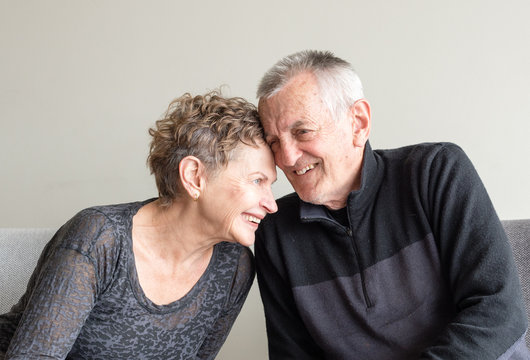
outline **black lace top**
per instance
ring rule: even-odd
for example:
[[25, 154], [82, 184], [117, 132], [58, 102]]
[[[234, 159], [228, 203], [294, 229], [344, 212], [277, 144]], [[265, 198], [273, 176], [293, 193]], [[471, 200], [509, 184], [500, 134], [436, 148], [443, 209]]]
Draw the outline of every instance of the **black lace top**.
[[32, 359], [36, 358], [73, 359], [213, 359], [219, 350], [243, 304], [254, 278], [253, 256], [249, 249], [237, 244], [223, 242], [216, 245], [206, 271], [192, 289], [182, 298], [168, 305], [156, 305], [145, 296], [138, 281], [132, 247], [131, 229], [133, 216], [147, 201], [125, 204], [90, 208], [82, 211], [61, 227], [43, 251], [25, 294], [9, 313], [0, 316], [0, 354], [7, 350], [6, 359]]

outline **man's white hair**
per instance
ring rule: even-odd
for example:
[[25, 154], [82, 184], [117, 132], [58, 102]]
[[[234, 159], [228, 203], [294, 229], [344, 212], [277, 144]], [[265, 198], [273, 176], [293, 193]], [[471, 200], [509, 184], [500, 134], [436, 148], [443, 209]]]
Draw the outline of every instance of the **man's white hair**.
[[257, 94], [258, 99], [267, 99], [273, 96], [277, 93], [294, 77], [299, 74], [307, 72], [313, 74], [316, 78], [322, 100], [336, 120], [340, 118], [356, 101], [364, 97], [362, 85], [360, 79], [352, 67], [350, 63], [337, 57], [329, 51], [306, 50], [292, 54], [281, 59], [270, 69], [264, 75], [258, 87]]

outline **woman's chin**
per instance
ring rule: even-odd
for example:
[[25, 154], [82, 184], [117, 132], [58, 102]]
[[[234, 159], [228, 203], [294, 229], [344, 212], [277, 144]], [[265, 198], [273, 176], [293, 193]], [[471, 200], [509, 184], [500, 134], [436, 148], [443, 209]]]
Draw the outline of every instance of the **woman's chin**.
[[247, 236], [238, 238], [235, 242], [236, 242], [241, 245], [248, 247], [254, 245], [255, 239], [255, 237], [253, 233], [252, 236]]

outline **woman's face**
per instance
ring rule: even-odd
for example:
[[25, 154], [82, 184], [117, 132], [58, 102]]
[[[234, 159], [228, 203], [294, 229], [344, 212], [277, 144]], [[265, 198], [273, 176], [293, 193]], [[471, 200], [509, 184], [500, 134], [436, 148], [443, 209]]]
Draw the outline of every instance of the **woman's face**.
[[199, 201], [204, 205], [203, 212], [205, 219], [205, 225], [225, 240], [237, 242], [247, 247], [254, 243], [256, 230], [260, 221], [269, 213], [277, 212], [277, 206], [272, 193], [271, 185], [276, 179], [276, 171], [273, 156], [270, 149], [264, 142], [260, 142], [258, 147], [249, 146], [242, 143], [235, 149], [233, 158], [224, 169], [220, 170], [213, 178], [208, 178], [205, 189]]

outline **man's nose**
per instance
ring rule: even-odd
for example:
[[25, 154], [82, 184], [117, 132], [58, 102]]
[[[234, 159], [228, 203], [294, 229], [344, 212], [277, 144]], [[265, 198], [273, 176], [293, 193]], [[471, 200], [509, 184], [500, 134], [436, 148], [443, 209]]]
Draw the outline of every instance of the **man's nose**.
[[275, 155], [275, 159], [278, 166], [282, 169], [282, 166], [289, 167], [294, 166], [300, 157], [302, 153], [296, 144], [292, 142], [283, 142], [280, 146], [279, 151]]

